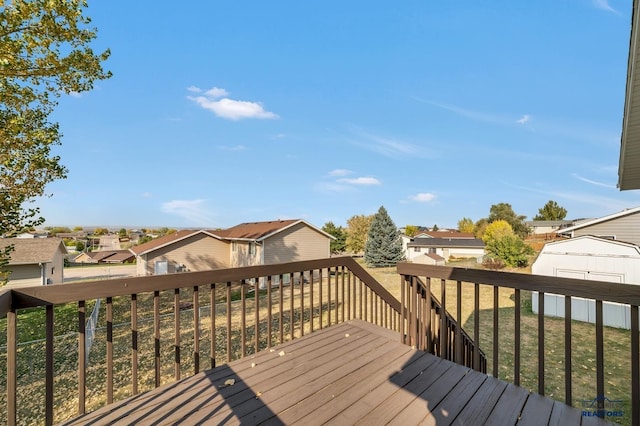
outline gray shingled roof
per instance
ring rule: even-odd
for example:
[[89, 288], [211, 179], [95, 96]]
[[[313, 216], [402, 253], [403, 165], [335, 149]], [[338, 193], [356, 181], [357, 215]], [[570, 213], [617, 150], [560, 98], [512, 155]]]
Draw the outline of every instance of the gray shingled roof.
[[406, 246], [411, 247], [436, 247], [449, 248], [453, 247], [476, 248], [483, 248], [485, 245], [483, 241], [475, 238], [426, 238], [416, 238]]
[[0, 241], [0, 248], [4, 248], [10, 245], [14, 245], [14, 250], [11, 252], [9, 265], [32, 264], [52, 262], [54, 260], [57, 250], [61, 249], [66, 254], [66, 248], [60, 238], [2, 238]]

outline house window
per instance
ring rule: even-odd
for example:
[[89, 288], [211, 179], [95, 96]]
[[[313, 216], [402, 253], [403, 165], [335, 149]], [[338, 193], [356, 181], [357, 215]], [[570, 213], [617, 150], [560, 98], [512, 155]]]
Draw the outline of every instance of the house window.
[[255, 255], [256, 247], [255, 249], [255, 244], [256, 243], [252, 242], [250, 243], [249, 244], [249, 251], [248, 249], [249, 255]]
[[432, 254], [436, 254], [436, 248], [429, 248], [429, 253]]
[[237, 243], [236, 241], [232, 241], [231, 244], [232, 252], [237, 252]]
[[414, 247], [413, 251], [415, 252], [419, 252], [417, 253], [421, 252], [421, 248], [419, 247]]

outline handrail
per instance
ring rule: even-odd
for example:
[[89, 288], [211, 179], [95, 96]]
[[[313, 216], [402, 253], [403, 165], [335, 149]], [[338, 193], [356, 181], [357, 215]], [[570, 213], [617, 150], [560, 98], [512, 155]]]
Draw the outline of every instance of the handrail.
[[634, 305], [640, 305], [640, 285], [596, 281], [528, 274], [491, 271], [486, 270], [426, 265], [402, 262], [397, 264], [398, 273], [402, 275], [427, 276], [442, 279], [494, 285], [501, 287], [523, 290], [536, 291], [544, 293], [548, 293]]
[[[188, 366], [193, 364], [192, 375], [201, 370], [201, 364], [216, 365], [216, 358], [228, 361], [271, 347], [272, 341], [283, 342], [320, 328], [352, 319], [360, 319], [397, 331], [402, 323], [400, 302], [350, 256], [280, 264], [96, 281], [68, 284], [0, 289], [0, 318], [7, 317], [6, 400], [6, 423], [15, 424], [18, 419], [18, 403], [27, 400], [18, 398], [18, 361], [24, 348], [16, 346], [23, 308], [44, 308], [46, 335], [44, 353], [38, 352], [39, 362], [44, 361], [44, 368], [37, 378], [40, 389], [44, 389], [44, 403], [36, 409], [45, 411], [39, 420], [52, 425], [55, 415], [54, 388], [62, 377], [55, 364], [68, 357], [53, 356], [57, 349], [53, 325], [56, 306], [75, 303], [77, 335], [68, 355], [78, 374], [66, 375], [64, 380], [75, 382], [77, 387], [78, 415], [88, 410], [89, 369], [98, 365], [85, 361], [87, 300], [104, 299], [106, 336], [101, 337], [101, 345], [106, 345], [99, 357], [104, 376], [104, 402], [109, 403], [121, 397], [115, 394], [125, 386], [133, 396], [138, 393], [138, 382], [157, 387], [167, 380], [178, 380]], [[130, 330], [114, 329], [116, 306], [130, 325]], [[130, 374], [125, 384], [117, 375], [119, 362]], [[118, 358], [115, 347], [119, 343], [130, 355]], [[240, 298], [237, 303], [231, 300], [232, 287], [239, 288]], [[257, 291], [259, 282], [265, 284], [266, 295]], [[174, 318], [172, 326], [164, 315], [169, 310]], [[168, 378], [166, 371], [173, 367], [174, 377]], [[139, 321], [141, 315], [149, 316], [150, 322]], [[290, 277], [289, 285], [285, 286], [283, 279], [285, 275]], [[145, 376], [137, 370], [147, 365]], [[190, 307], [183, 314], [185, 298]], [[142, 351], [150, 362], [142, 363]], [[182, 331], [184, 321], [188, 321], [186, 331]], [[256, 291], [250, 296], [247, 289]], [[239, 316], [232, 321], [231, 314]]]
[[[161, 275], [112, 279], [106, 284], [104, 280], [91, 281], [69, 284], [62, 284], [2, 289], [0, 295], [0, 318], [4, 318], [12, 305], [14, 310], [51, 304], [61, 304], [99, 298], [125, 296], [137, 293], [172, 290], [178, 282], [180, 287], [200, 286], [218, 282], [238, 282], [249, 277], [275, 276], [285, 271], [315, 270], [324, 268], [344, 266], [358, 275], [362, 282], [375, 292], [396, 312], [400, 312], [400, 302], [382, 286], [360, 265], [353, 258], [346, 256], [269, 265], [252, 266], [240, 268], [230, 268], [196, 272], [190, 272]], [[6, 298], [12, 298], [11, 305]]]
[[[533, 299], [537, 300], [538, 310], [536, 323], [537, 331], [532, 331], [537, 334], [537, 354], [533, 351], [527, 352], [524, 356], [537, 358], [537, 368], [538, 394], [545, 395], [545, 376], [548, 369], [546, 363], [547, 357], [558, 348], [545, 349], [545, 294], [564, 296], [557, 299], [564, 303], [564, 359], [560, 361], [564, 374], [565, 404], [574, 405], [572, 382], [574, 376], [573, 357], [576, 342], [572, 342], [572, 298], [580, 298], [589, 300], [595, 313], [594, 335], [595, 339], [595, 372], [596, 380], [593, 403], [604, 404], [605, 395], [605, 359], [604, 328], [605, 304], [611, 302], [626, 305], [630, 316], [630, 336], [623, 339], [629, 339], [629, 372], [631, 393], [627, 407], [631, 414], [631, 424], [640, 424], [640, 285], [584, 280], [568, 278], [429, 265], [402, 262], [397, 265], [398, 272], [412, 289], [419, 278], [426, 278], [427, 282], [431, 280], [441, 280], [442, 301], [446, 296], [446, 281], [455, 282], [457, 286], [456, 294], [460, 316], [461, 284], [473, 285], [473, 343], [479, 345], [480, 315], [480, 288], [492, 288], [493, 304], [489, 307], [493, 312], [491, 321], [492, 343], [493, 376], [498, 377], [499, 369], [498, 356], [500, 352], [499, 334], [500, 314], [499, 293], [500, 288], [513, 290], [513, 321], [513, 383], [520, 386], [523, 309], [522, 291], [530, 291]], [[420, 311], [417, 307], [410, 316], [413, 325], [420, 324]], [[480, 352], [475, 352], [474, 366], [478, 365]], [[409, 336], [420, 342], [421, 335]], [[430, 322], [429, 317], [425, 317], [425, 322]], [[410, 306], [416, 305], [412, 299]], [[533, 336], [526, 336], [530, 341]], [[625, 378], [628, 373], [622, 373]]]

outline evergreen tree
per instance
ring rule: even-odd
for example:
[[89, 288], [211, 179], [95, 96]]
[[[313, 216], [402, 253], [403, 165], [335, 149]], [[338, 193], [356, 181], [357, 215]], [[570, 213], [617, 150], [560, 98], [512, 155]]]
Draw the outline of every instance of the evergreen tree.
[[346, 232], [342, 226], [336, 226], [333, 222], [329, 221], [330, 222], [325, 223], [322, 230], [336, 238], [330, 242], [330, 249], [332, 254], [344, 253], [346, 249], [346, 240], [347, 236]]
[[369, 267], [376, 267], [393, 266], [404, 259], [401, 236], [396, 226], [388, 214], [385, 208], [381, 206], [377, 213], [373, 217], [369, 230], [365, 248], [364, 260]]

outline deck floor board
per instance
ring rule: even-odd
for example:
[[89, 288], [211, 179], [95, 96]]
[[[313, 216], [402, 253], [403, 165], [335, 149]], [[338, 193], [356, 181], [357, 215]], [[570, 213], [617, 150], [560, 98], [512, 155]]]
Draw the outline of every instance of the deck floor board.
[[302, 425], [331, 424], [484, 424], [548, 424], [580, 424], [585, 421], [578, 410], [475, 371], [400, 344], [399, 334], [357, 320], [326, 328], [279, 346], [129, 398], [64, 423], [70, 425], [140, 424], [144, 425], [185, 424], [298, 424]]

